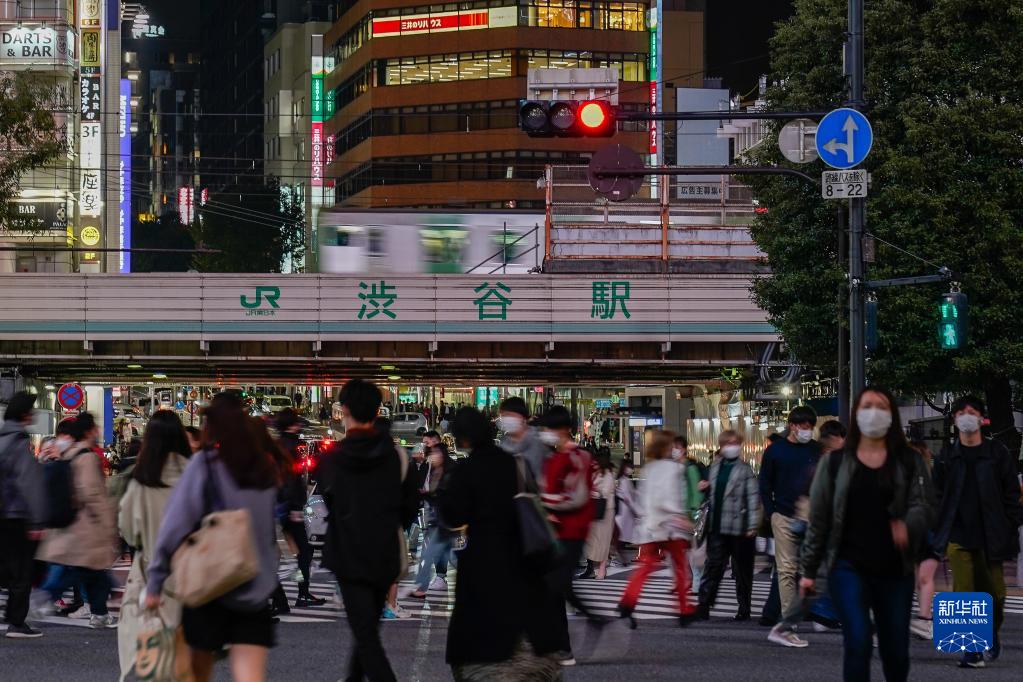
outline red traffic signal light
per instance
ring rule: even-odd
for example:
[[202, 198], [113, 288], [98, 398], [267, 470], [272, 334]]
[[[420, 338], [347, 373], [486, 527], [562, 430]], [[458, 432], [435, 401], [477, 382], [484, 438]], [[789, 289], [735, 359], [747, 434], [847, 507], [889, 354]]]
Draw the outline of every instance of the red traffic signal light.
[[605, 101], [598, 100], [584, 101], [540, 101], [520, 100], [519, 125], [522, 130], [532, 137], [608, 137], [613, 135], [616, 129], [615, 115], [613, 107]]

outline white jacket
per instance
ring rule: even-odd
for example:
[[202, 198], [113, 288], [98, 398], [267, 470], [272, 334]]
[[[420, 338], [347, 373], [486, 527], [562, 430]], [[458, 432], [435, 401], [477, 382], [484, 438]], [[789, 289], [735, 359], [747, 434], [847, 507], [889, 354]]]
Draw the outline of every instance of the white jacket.
[[683, 529], [680, 525], [688, 519], [684, 465], [669, 459], [649, 461], [643, 468], [643, 483], [641, 499], [643, 514], [642, 522], [644, 542], [655, 542], [678, 539], [691, 539], [691, 532]]

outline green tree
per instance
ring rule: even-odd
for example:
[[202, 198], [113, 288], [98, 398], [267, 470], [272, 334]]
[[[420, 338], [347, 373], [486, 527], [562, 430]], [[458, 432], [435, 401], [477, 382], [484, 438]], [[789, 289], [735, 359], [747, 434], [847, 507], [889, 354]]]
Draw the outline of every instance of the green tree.
[[[1023, 34], [1023, 0], [877, 0], [866, 5], [866, 96], [875, 136], [874, 148], [866, 164], [873, 180], [867, 205], [867, 230], [878, 237], [877, 260], [867, 269], [870, 278], [927, 274], [944, 264], [960, 275], [963, 288], [970, 298], [970, 340], [965, 350], [942, 352], [937, 341], [937, 304], [940, 286], [899, 287], [879, 291], [880, 349], [867, 365], [871, 380], [907, 394], [978, 391], [987, 393], [994, 429], [1019, 446], [1012, 425], [1011, 382], [1023, 379], [1023, 336], [1018, 315], [1023, 297], [1023, 94], [1018, 86], [1023, 56], [1006, 36]], [[759, 217], [752, 236], [765, 252], [773, 273], [754, 284], [754, 295], [804, 363], [834, 369], [839, 321], [847, 314], [840, 300], [845, 268], [837, 257], [836, 202], [823, 202], [815, 188], [787, 179], [759, 176], [748, 178], [769, 211]], [[843, 104], [846, 97], [840, 57], [846, 29], [844, 0], [796, 0], [793, 18], [779, 26], [772, 43], [771, 106], [777, 109], [826, 109]], [[783, 163], [772, 137], [753, 154], [755, 163]], [[803, 167], [811, 173], [823, 170], [819, 163]]]
[[61, 126], [53, 115], [56, 109], [53, 82], [33, 74], [22, 72], [0, 72], [0, 225], [7, 225], [14, 216], [11, 200], [19, 195], [21, 187], [18, 180], [28, 171], [43, 166], [57, 158], [66, 148]]
[[244, 272], [263, 273], [301, 270], [304, 259], [305, 220], [303, 208], [293, 192], [285, 188], [283, 192], [277, 182], [273, 182], [268, 186], [237, 186], [211, 196], [207, 204], [199, 209], [199, 219], [190, 227], [195, 244], [203, 248], [217, 250], [221, 253], [196, 255], [193, 263], [200, 272]]
[[[132, 247], [136, 249], [194, 249], [194, 241], [189, 228], [181, 223], [176, 213], [166, 213], [155, 221], [135, 222], [132, 229]], [[137, 252], [132, 254], [132, 272], [185, 272], [192, 268], [193, 253], [153, 253]]]

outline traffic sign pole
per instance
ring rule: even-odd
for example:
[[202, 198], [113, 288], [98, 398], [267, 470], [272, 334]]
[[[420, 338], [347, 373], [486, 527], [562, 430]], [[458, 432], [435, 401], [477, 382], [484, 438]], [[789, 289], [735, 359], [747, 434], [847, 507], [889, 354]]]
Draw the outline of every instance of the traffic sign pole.
[[[849, 276], [850, 351], [849, 357], [850, 409], [855, 409], [853, 401], [865, 385], [865, 315], [863, 282], [865, 278], [863, 256], [863, 242], [865, 219], [865, 206], [863, 198], [850, 198], [849, 203]], [[849, 38], [846, 63], [850, 92], [849, 107], [858, 110], [864, 105], [864, 32], [863, 0], [848, 0], [848, 34]]]

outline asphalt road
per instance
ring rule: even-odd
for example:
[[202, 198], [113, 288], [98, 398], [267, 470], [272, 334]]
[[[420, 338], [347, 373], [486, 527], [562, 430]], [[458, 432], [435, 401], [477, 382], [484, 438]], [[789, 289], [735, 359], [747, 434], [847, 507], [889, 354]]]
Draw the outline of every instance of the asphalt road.
[[[780, 680], [840, 680], [841, 635], [807, 633], [811, 646], [801, 650], [781, 648], [766, 642], [767, 629], [753, 624], [736, 625], [729, 620], [719, 618], [681, 630], [669, 620], [644, 620], [634, 632], [615, 622], [596, 642], [585, 642], [585, 626], [579, 620], [571, 623], [579, 666], [567, 669], [565, 679], [592, 682], [634, 680], [705, 680], [709, 681]], [[45, 624], [46, 637], [34, 640], [0, 640], [0, 679], [33, 682], [117, 679], [116, 631]], [[278, 644], [270, 656], [269, 679], [295, 682], [343, 679], [351, 639], [344, 622], [286, 623], [278, 627]], [[448, 621], [442, 617], [382, 623], [383, 637], [398, 679], [420, 682], [451, 679], [443, 660]], [[948, 680], [1023, 680], [1023, 617], [1009, 617], [1003, 635], [1005, 650], [1000, 661], [985, 670], [958, 670], [954, 658], [935, 652], [927, 642], [913, 641], [911, 679], [932, 682]], [[229, 680], [226, 663], [220, 663], [216, 680]], [[879, 664], [875, 663], [874, 679], [883, 679]]]

